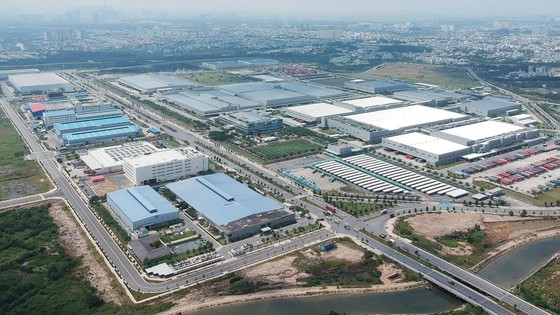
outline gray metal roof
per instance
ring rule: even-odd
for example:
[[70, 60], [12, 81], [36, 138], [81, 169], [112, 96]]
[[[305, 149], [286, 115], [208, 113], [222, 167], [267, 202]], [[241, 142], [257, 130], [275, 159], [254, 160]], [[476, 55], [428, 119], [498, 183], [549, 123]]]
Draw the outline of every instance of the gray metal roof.
[[484, 98], [484, 99], [477, 101], [462, 104], [461, 106], [470, 110], [490, 110], [508, 108], [516, 108], [521, 106], [521, 104], [499, 99], [493, 98]]
[[203, 215], [214, 224], [220, 226], [226, 225], [237, 220], [262, 213], [283, 209], [283, 205], [272, 199], [263, 196], [225, 174], [220, 173], [210, 175], [200, 176], [166, 185], [172, 191], [181, 199], [186, 202]]
[[124, 84], [139, 90], [142, 91], [147, 91], [166, 88], [175, 87], [182, 87], [195, 86], [195, 83], [179, 77], [162, 75], [147, 75], [143, 74], [141, 75], [131, 76], [120, 78], [118, 81]]

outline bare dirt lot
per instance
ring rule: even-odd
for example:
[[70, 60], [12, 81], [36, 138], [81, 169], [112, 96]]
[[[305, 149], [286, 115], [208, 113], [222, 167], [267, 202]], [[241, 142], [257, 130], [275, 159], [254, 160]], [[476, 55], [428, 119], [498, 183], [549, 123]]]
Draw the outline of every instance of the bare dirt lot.
[[493, 215], [489, 214], [465, 213], [431, 213], [416, 216], [406, 219], [415, 232], [420, 234], [432, 240], [436, 237], [450, 234], [457, 231], [465, 231], [470, 228], [473, 228], [477, 223], [486, 233], [489, 241], [493, 246], [504, 242], [541, 229], [560, 226], [560, 222], [556, 220], [551, 220], [527, 217], [517, 217]]
[[111, 175], [106, 175], [106, 179], [103, 181], [93, 183], [89, 178], [87, 181], [87, 183], [98, 196], [101, 196], [109, 192], [131, 187], [135, 185], [127, 179], [124, 174], [113, 174]]
[[112, 302], [118, 305], [122, 305], [123, 301], [112, 285], [111, 282], [114, 278], [100, 262], [96, 258], [93, 252], [95, 250], [80, 229], [64, 202], [61, 201], [57, 202], [53, 202], [49, 212], [55, 223], [59, 227], [60, 235], [60, 241], [69, 255], [76, 257], [81, 257], [81, 265], [88, 280], [101, 294], [103, 298], [106, 302]]
[[304, 278], [310, 275], [304, 272], [303, 272], [298, 268], [294, 266], [293, 262], [298, 257], [294, 256], [288, 256], [283, 258], [265, 263], [249, 268], [243, 270], [239, 272], [241, 277], [250, 279], [253, 281], [262, 281], [273, 284], [284, 286], [294, 286], [300, 284], [297, 280], [299, 278]]

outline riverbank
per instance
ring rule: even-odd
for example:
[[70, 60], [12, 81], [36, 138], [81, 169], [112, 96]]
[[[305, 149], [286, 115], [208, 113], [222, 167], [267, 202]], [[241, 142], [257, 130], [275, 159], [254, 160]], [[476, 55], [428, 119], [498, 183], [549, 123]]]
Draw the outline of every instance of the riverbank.
[[508, 242], [504, 244], [499, 246], [490, 252], [488, 257], [487, 257], [479, 263], [471, 268], [470, 267], [470, 271], [476, 273], [486, 266], [498, 257], [505, 254], [526, 244], [549, 238], [560, 237], [560, 227], [556, 228], [543, 230], [538, 230], [517, 239]]
[[244, 295], [233, 295], [218, 297], [211, 297], [207, 298], [196, 293], [192, 293], [177, 301], [177, 305], [165, 312], [161, 313], [167, 315], [179, 315], [186, 314], [210, 308], [229, 305], [245, 303], [257, 301], [287, 298], [302, 298], [315, 296], [332, 295], [348, 295], [395, 292], [409, 290], [423, 287], [423, 282], [410, 282], [408, 283], [399, 283], [393, 284], [377, 285], [365, 288], [340, 288], [332, 286], [324, 287], [292, 288], [266, 291]]

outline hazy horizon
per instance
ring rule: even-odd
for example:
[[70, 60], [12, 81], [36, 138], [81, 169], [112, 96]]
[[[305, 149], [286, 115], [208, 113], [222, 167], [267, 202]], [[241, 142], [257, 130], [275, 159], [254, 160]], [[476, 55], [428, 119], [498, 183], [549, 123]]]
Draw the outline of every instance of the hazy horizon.
[[[339, 1], [329, 0], [311, 0], [303, 1], [287, 0], [271, 3], [266, 1], [252, 0], [217, 0], [195, 1], [160, 0], [156, 2], [145, 0], [105, 0], [106, 7], [125, 12], [152, 11], [167, 12], [169, 16], [200, 14], [243, 14], [252, 13], [283, 16], [334, 17], [358, 16], [365, 17], [399, 16], [418, 17], [462, 17], [469, 18], [492, 17], [534, 17], [545, 15], [553, 17], [560, 16], [560, 6], [557, 0], [536, 0], [532, 1], [510, 0], [461, 0], [457, 1], [437, 0], [426, 0], [422, 1], [406, 0], [380, 1], [354, 0]], [[43, 13], [47, 15], [55, 15], [77, 9], [85, 9], [89, 7], [103, 8], [104, 0], [82, 0], [78, 2], [70, 0], [58, 0], [54, 3], [49, 1], [37, 0], [20, 0], [20, 1], [4, 4], [4, 12], [10, 14]]]

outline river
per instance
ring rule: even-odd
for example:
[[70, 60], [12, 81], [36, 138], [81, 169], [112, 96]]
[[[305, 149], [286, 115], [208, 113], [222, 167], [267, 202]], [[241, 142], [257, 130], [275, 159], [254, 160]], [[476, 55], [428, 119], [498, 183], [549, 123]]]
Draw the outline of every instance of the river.
[[422, 288], [399, 292], [353, 295], [341, 295], [321, 296], [304, 298], [274, 299], [235, 305], [231, 305], [208, 309], [193, 313], [195, 315], [219, 315], [242, 314], [264, 314], [271, 315], [300, 314], [304, 315], [327, 314], [332, 310], [339, 313], [354, 314], [403, 314], [443, 312], [458, 307], [463, 303], [454, 297], [438, 289], [430, 290]]
[[560, 238], [550, 238], [541, 240], [523, 245], [497, 258], [478, 272], [479, 275], [506, 289], [510, 288], [536, 271], [542, 263], [546, 262], [551, 256], [560, 251]]

